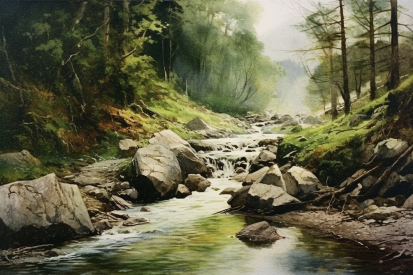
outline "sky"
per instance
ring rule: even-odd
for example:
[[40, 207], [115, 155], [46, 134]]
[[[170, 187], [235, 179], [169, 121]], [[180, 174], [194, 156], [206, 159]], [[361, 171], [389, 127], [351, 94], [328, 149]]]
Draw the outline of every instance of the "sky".
[[[326, 5], [331, 4], [333, 0], [256, 0], [254, 1], [260, 3], [263, 8], [261, 19], [256, 26], [256, 30], [260, 39], [265, 45], [265, 54], [270, 56], [274, 60], [278, 60], [291, 59], [297, 62], [301, 62], [301, 57], [293, 51], [301, 49], [310, 43], [305, 34], [299, 32], [293, 25], [297, 24], [303, 21], [301, 6], [305, 8], [311, 8], [313, 2], [320, 2]], [[409, 14], [413, 15], [413, 0], [399, 0], [398, 4], [409, 9]], [[411, 21], [412, 19], [406, 17], [403, 19]]]

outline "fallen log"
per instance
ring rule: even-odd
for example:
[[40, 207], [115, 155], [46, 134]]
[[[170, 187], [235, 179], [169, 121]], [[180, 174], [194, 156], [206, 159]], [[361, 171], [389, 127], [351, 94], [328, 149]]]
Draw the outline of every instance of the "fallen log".
[[[370, 187], [368, 191], [364, 194], [363, 199], [369, 199], [375, 197], [379, 192], [382, 186], [385, 182], [385, 181], [391, 173], [395, 167], [400, 161], [408, 156], [413, 150], [413, 145], [412, 145], [389, 167], [388, 167], [375, 183]], [[378, 195], [383, 195], [382, 192]]]
[[380, 164], [370, 170], [367, 171], [363, 174], [357, 178], [355, 179], [346, 186], [338, 190], [333, 192], [327, 193], [309, 202], [309, 203], [314, 205], [318, 204], [331, 196], [334, 197], [334, 196], [343, 194], [347, 193], [351, 191], [365, 178], [369, 175], [381, 168], [382, 164], [381, 162]]

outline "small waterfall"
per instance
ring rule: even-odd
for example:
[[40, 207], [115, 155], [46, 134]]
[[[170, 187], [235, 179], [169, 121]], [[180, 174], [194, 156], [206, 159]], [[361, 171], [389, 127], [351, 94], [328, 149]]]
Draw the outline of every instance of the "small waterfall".
[[213, 177], [216, 178], [227, 178], [231, 176], [234, 172], [235, 161], [229, 159], [223, 158], [218, 158], [216, 159], [210, 156], [205, 158], [207, 166], [211, 168], [213, 172]]

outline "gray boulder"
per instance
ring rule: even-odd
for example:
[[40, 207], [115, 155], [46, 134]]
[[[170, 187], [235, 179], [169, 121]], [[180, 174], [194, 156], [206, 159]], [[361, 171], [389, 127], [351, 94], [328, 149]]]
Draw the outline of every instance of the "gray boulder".
[[255, 182], [261, 182], [261, 181], [264, 177], [270, 168], [268, 167], [264, 167], [259, 170], [253, 173], [249, 174], [245, 177], [245, 181], [244, 181], [243, 185], [251, 185]]
[[134, 188], [129, 188], [118, 192], [118, 196], [124, 199], [129, 200], [137, 200], [138, 196], [138, 193], [136, 189]]
[[161, 145], [148, 145], [147, 147], [138, 149], [138, 150], [134, 157], [132, 162], [136, 172], [135, 189], [144, 197], [148, 199], [162, 199], [169, 198], [175, 195], [175, 192], [178, 184], [182, 183], [182, 172], [178, 160], [173, 152], [169, 149]]
[[195, 155], [195, 150], [191, 147], [189, 143], [170, 130], [165, 130], [155, 134], [148, 142], [152, 145], [162, 145], [170, 149], [175, 155], [179, 161], [180, 167], [184, 177], [190, 174], [197, 173], [206, 176], [210, 175], [206, 165], [202, 160], [202, 159]]
[[211, 186], [211, 182], [210, 182], [199, 174], [189, 174], [184, 183], [187, 188], [191, 191], [203, 192], [205, 191], [207, 187]]
[[0, 235], [3, 239], [0, 243], [0, 247], [7, 248], [15, 246], [29, 245], [45, 243], [53, 243], [70, 239], [77, 235], [86, 235], [92, 233], [94, 229], [78, 187], [74, 185], [59, 183], [55, 174], [50, 174], [41, 178], [30, 181], [20, 181], [11, 183], [0, 187]]
[[302, 197], [307, 194], [318, 190], [318, 189], [322, 184], [315, 175], [308, 171], [300, 167], [292, 166], [284, 175], [284, 180], [286, 185], [286, 189], [287, 193], [293, 196]]
[[242, 207], [246, 205], [248, 193], [250, 189], [251, 186], [245, 186], [240, 189], [229, 199], [227, 203], [233, 208], [236, 207]]
[[264, 221], [261, 222], [246, 226], [246, 227], [236, 234], [236, 237], [243, 241], [247, 242], [260, 243], [271, 243], [283, 238], [277, 232], [275, 228], [271, 226], [268, 222]]
[[260, 182], [260, 183], [281, 187], [286, 193], [286, 185], [281, 172], [278, 166], [276, 164], [272, 166], [265, 175]]
[[399, 139], [395, 139], [391, 138], [378, 143], [374, 150], [374, 153], [377, 159], [381, 160], [393, 158], [400, 156], [408, 147], [408, 143], [405, 141]]
[[266, 166], [269, 167], [275, 164], [276, 156], [276, 155], [266, 150], [264, 150], [252, 161], [250, 169], [250, 173], [253, 172], [257, 171], [262, 168]]
[[188, 128], [189, 129], [193, 131], [206, 130], [216, 130], [216, 129], [208, 125], [208, 124], [198, 117], [195, 118], [186, 124]]
[[364, 114], [356, 114], [358, 115], [354, 115], [350, 120], [348, 125], [351, 127], [355, 127], [359, 125], [360, 123], [368, 118], [368, 116]]
[[190, 144], [177, 135], [177, 134], [170, 130], [164, 130], [162, 131], [154, 134], [152, 138], [149, 140], [149, 144], [154, 145], [162, 145], [168, 148], [170, 148], [177, 145], [183, 145], [189, 148], [191, 148]]
[[122, 198], [118, 196], [114, 195], [110, 198], [110, 202], [113, 207], [118, 210], [124, 210], [128, 209], [132, 207], [132, 204], [131, 204]]
[[286, 212], [295, 209], [300, 201], [285, 192], [282, 188], [274, 186], [258, 183], [254, 183], [251, 187], [248, 193], [246, 206], [249, 208], [254, 209], [266, 211], [270, 211], [280, 213]]
[[207, 140], [188, 140], [188, 142], [192, 148], [196, 150], [197, 152], [202, 151], [204, 151], [205, 152], [218, 150], [219, 146], [218, 146], [214, 143]]
[[190, 195], [191, 193], [189, 189], [184, 185], [183, 184], [179, 184], [176, 191], [175, 197], [178, 198], [184, 198]]
[[11, 153], [0, 154], [0, 163], [4, 163], [11, 166], [24, 166], [28, 165], [33, 166], [40, 166], [41, 162], [36, 158], [30, 154], [30, 152], [26, 150], [22, 150], [21, 152]]
[[108, 192], [105, 190], [94, 186], [88, 185], [83, 188], [83, 192], [86, 194], [99, 200], [108, 200], [109, 198]]
[[228, 187], [224, 189], [220, 194], [221, 195], [229, 195], [233, 196], [238, 190], [238, 188]]
[[262, 147], [269, 145], [278, 146], [279, 141], [280, 143], [279, 139], [262, 139], [264, 140], [260, 140], [258, 143], [259, 146]]
[[304, 118], [303, 117], [302, 122], [305, 124], [309, 124], [316, 125], [323, 124], [326, 122], [324, 121], [320, 118], [318, 117], [308, 116]]
[[133, 157], [134, 153], [135, 154], [138, 147], [137, 143], [134, 140], [130, 139], [124, 139], [120, 141], [119, 142], [119, 147], [118, 145], [120, 155], [123, 157]]

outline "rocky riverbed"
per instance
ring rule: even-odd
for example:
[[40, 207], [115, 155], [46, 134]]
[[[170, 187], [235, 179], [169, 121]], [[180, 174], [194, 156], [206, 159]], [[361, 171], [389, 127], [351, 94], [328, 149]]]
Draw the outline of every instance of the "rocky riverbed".
[[[117, 226], [136, 226], [151, 222], [145, 218], [131, 218], [125, 211], [137, 202], [169, 199], [174, 197], [182, 199], [194, 192], [202, 192], [211, 185], [205, 177], [229, 177], [239, 183], [239, 188], [232, 187], [222, 193], [232, 195], [228, 202], [231, 207], [220, 213], [237, 212], [276, 222], [315, 229], [318, 235], [348, 240], [365, 249], [381, 251], [383, 255], [376, 263], [409, 262], [412, 255], [410, 231], [413, 227], [412, 219], [412, 198], [407, 198], [412, 184], [410, 174], [413, 158], [409, 144], [401, 140], [389, 139], [377, 145], [367, 166], [350, 177], [337, 188], [324, 187], [312, 172], [294, 165], [294, 150], [282, 156], [284, 165], [279, 167], [280, 156], [277, 149], [284, 139], [279, 135], [265, 134], [272, 125], [281, 125], [285, 127], [295, 127], [304, 121], [317, 124], [323, 122], [315, 118], [293, 118], [289, 116], [275, 116], [270, 119], [256, 116], [246, 118], [245, 124], [251, 123], [253, 127], [250, 131], [255, 134], [231, 138], [208, 127], [203, 130], [208, 137], [222, 136], [218, 139], [210, 139], [199, 141], [184, 141], [169, 129], [155, 134], [146, 147], [137, 149], [131, 141], [121, 141], [120, 148], [127, 155], [134, 155], [132, 162], [122, 159], [99, 162], [82, 168], [80, 172], [58, 179], [51, 175], [33, 182], [17, 182], [0, 188], [7, 194], [14, 196], [17, 192], [21, 198], [29, 194], [36, 194], [29, 209], [35, 220], [42, 216], [46, 221], [33, 226], [43, 228], [53, 228], [62, 222], [61, 214], [51, 213], [48, 209], [54, 206], [71, 204], [58, 200], [47, 209], [44, 196], [53, 197], [44, 193], [43, 182], [52, 182], [56, 185], [51, 190], [69, 190], [66, 186], [72, 186], [70, 194], [81, 193], [85, 206], [75, 204], [85, 210], [68, 210], [83, 218], [71, 218], [71, 222], [86, 219], [81, 231], [74, 226], [67, 235], [63, 233], [56, 239], [51, 239], [52, 243], [58, 243], [78, 235], [98, 234]], [[45, 257], [54, 256], [50, 246], [37, 246], [48, 242], [47, 238], [23, 242], [27, 225], [16, 226], [6, 222], [12, 212], [4, 211], [0, 217], [3, 222], [2, 229], [16, 240], [4, 245], [18, 248], [2, 251], [2, 264], [13, 264], [41, 261]], [[22, 185], [26, 193], [13, 191]], [[36, 190], [23, 186], [36, 186], [36, 181], [40, 187]], [[83, 228], [90, 228], [87, 233]], [[408, 269], [405, 264], [401, 269]], [[142, 207], [142, 211], [150, 211]], [[63, 197], [58, 191], [58, 197]]]

